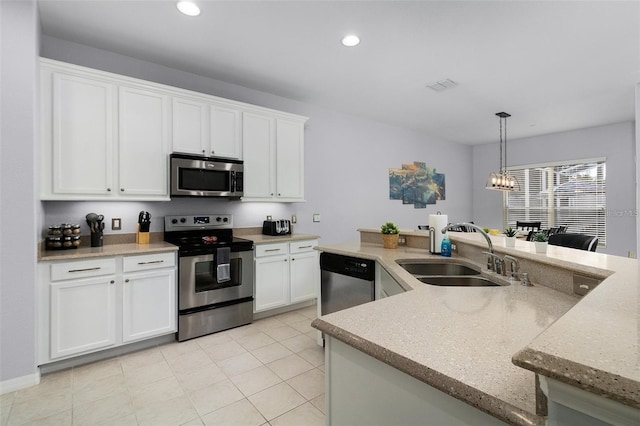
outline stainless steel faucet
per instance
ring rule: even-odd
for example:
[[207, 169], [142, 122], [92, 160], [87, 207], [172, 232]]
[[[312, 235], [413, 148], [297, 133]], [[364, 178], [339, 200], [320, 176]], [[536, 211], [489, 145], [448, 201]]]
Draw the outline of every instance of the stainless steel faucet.
[[486, 240], [488, 245], [489, 250], [487, 262], [487, 269], [491, 271], [496, 270], [496, 266], [495, 259], [498, 257], [494, 255], [493, 245], [491, 240], [488, 234], [481, 228], [474, 224], [463, 222], [462, 223], [450, 224], [443, 228], [441, 231], [444, 234], [449, 230], [453, 228], [463, 226], [472, 228], [479, 232]]
[[505, 263], [509, 262], [510, 264], [510, 274], [511, 278], [516, 279], [518, 279], [518, 274], [520, 266], [518, 259], [509, 255], [505, 255], [503, 259]]

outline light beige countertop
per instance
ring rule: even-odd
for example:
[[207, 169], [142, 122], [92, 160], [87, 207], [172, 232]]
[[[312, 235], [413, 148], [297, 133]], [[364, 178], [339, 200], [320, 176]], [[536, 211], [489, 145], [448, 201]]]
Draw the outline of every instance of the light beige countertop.
[[106, 244], [101, 247], [78, 247], [77, 249], [59, 250], [43, 250], [39, 253], [38, 262], [49, 261], [57, 261], [74, 260], [86, 258], [90, 258], [123, 255], [138, 255], [162, 252], [170, 252], [179, 250], [177, 246], [164, 242], [156, 242], [148, 244], [124, 243]]
[[234, 233], [235, 236], [251, 240], [257, 245], [266, 244], [286, 242], [286, 243], [291, 242], [304, 240], [308, 240], [319, 239], [320, 237], [316, 235], [306, 234], [294, 234], [275, 236], [271, 236], [259, 234], [250, 234]]
[[[547, 255], [536, 254], [532, 243], [519, 241], [515, 249], [505, 248], [503, 236], [493, 236], [495, 252], [579, 271], [585, 270], [594, 275], [608, 278], [592, 292], [581, 299], [542, 285], [524, 287], [517, 281], [502, 287], [444, 287], [424, 285], [395, 263], [397, 259], [422, 258], [447, 259], [423, 249], [403, 247], [393, 250], [383, 248], [379, 244], [361, 243], [320, 246], [317, 250], [377, 260], [408, 292], [321, 317], [313, 323], [316, 328], [442, 391], [509, 423], [516, 424], [541, 424], [545, 418], [537, 415], [535, 375], [533, 371], [570, 383], [591, 368], [588, 390], [600, 389], [600, 394], [637, 407], [640, 399], [636, 391], [640, 382], [638, 371], [638, 264], [635, 260], [550, 246]], [[478, 234], [450, 233], [451, 240], [486, 247], [486, 241]], [[620, 378], [635, 397], [628, 398], [621, 389], [613, 390], [609, 378]], [[449, 259], [467, 261], [455, 255]]]

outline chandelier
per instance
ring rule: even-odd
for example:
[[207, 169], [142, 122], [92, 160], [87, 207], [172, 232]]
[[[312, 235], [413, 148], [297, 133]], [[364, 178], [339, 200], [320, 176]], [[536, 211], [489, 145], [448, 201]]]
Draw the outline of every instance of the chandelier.
[[[507, 130], [506, 121], [511, 115], [505, 112], [500, 112], [495, 114], [500, 118], [500, 168], [498, 172], [491, 172], [487, 179], [485, 188], [487, 189], [505, 191], [520, 191], [519, 183], [516, 177], [511, 175], [507, 169]], [[503, 147], [503, 139], [504, 141], [504, 150]]]

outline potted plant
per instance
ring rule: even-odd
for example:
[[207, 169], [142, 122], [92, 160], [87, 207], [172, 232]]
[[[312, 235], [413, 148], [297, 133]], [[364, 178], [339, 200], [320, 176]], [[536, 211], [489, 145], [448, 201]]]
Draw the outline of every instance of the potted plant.
[[505, 246], [508, 247], [515, 247], [515, 244], [517, 231], [511, 227], [509, 227], [504, 230], [505, 240]]
[[535, 245], [536, 253], [546, 253], [548, 241], [548, 237], [546, 233], [542, 232], [538, 232], [533, 235], [533, 240]]
[[383, 239], [383, 244], [384, 248], [394, 249], [398, 247], [399, 233], [399, 228], [392, 222], [388, 222], [381, 226], [381, 231]]

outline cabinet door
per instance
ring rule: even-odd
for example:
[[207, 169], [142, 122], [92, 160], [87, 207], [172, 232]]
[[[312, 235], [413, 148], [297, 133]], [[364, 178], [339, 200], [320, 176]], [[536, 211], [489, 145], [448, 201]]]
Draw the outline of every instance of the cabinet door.
[[241, 139], [242, 128], [241, 124], [242, 118], [240, 111], [214, 104], [210, 106], [210, 155], [212, 156], [236, 159], [242, 159], [242, 137]]
[[274, 189], [275, 173], [274, 164], [275, 160], [274, 156], [275, 120], [267, 116], [250, 113], [244, 113], [242, 126], [243, 130], [243, 147], [244, 175], [244, 198], [258, 198], [269, 199], [274, 197]]
[[168, 181], [167, 177], [168, 167], [167, 106], [168, 102], [167, 97], [159, 93], [128, 87], [120, 87], [119, 94], [119, 186], [118, 191], [121, 196], [134, 196], [138, 198], [145, 196], [160, 198], [164, 197], [168, 199]]
[[157, 271], [124, 275], [123, 306], [123, 343], [161, 335], [176, 331], [177, 304], [176, 299], [176, 272], [174, 268]]
[[208, 151], [209, 143], [208, 138], [209, 132], [208, 125], [208, 105], [204, 102], [190, 99], [173, 97], [172, 102], [172, 151], [177, 152], [198, 155], [208, 155]]
[[317, 297], [317, 290], [319, 283], [320, 274], [318, 256], [315, 250], [310, 252], [291, 254], [290, 273], [291, 303], [295, 303], [315, 298]]
[[53, 146], [52, 157], [53, 189], [54, 194], [72, 194], [107, 195], [111, 193], [113, 185], [113, 107], [114, 85], [101, 81], [58, 73], [54, 73], [53, 78], [52, 116]]
[[288, 256], [271, 256], [273, 257], [257, 258], [255, 261], [255, 312], [266, 310], [288, 305], [289, 303], [289, 267]]
[[286, 199], [303, 200], [304, 196], [304, 128], [302, 123], [278, 119], [276, 125], [277, 130], [276, 135], [276, 156], [277, 178], [276, 176], [277, 188], [276, 193], [278, 198]]
[[116, 293], [115, 276], [80, 280], [76, 280], [56, 283], [51, 285], [50, 313], [51, 317], [51, 339], [50, 354], [53, 359], [98, 349], [114, 345], [116, 340], [115, 325], [115, 319], [116, 308], [115, 303]]

